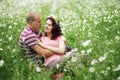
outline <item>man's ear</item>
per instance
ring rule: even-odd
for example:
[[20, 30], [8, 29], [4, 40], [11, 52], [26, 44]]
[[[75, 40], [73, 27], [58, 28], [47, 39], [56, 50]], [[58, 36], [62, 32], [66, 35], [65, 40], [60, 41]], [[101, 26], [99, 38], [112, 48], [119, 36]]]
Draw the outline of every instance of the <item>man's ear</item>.
[[29, 24], [31, 25], [33, 22], [34, 21], [30, 21]]

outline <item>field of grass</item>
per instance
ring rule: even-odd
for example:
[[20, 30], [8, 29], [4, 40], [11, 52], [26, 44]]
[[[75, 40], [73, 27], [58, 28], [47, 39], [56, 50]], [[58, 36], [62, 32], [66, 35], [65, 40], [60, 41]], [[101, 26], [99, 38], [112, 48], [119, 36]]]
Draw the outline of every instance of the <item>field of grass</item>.
[[20, 52], [19, 49], [18, 40], [19, 42], [19, 36], [21, 32], [26, 25], [25, 17], [27, 12], [32, 11], [39, 11], [42, 17], [42, 26], [41, 30], [43, 31], [43, 27], [46, 19], [48, 15], [53, 14], [59, 17], [61, 28], [67, 40], [67, 45], [68, 45], [79, 50], [76, 54], [85, 54], [89, 55], [86, 57], [82, 57], [74, 58], [66, 65], [64, 70], [65, 74], [60, 80], [120, 80], [120, 1], [118, 0], [63, 0], [11, 0], [0, 0], [0, 54], [0, 80], [53, 80], [50, 78], [53, 71], [53, 69], [49, 69], [41, 68], [41, 72], [40, 72], [33, 67], [34, 68], [31, 68], [29, 62], [28, 62], [22, 57]]

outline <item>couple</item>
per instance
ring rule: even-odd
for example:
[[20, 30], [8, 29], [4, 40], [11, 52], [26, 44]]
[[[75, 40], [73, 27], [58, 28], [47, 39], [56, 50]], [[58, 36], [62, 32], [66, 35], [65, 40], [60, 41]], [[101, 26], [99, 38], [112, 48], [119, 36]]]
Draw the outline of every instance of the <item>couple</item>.
[[[25, 57], [34, 60], [32, 61], [36, 61], [39, 64], [40, 61], [45, 62], [45, 65], [46, 67], [50, 67], [55, 65], [55, 64], [59, 62], [64, 58], [65, 52], [65, 48], [66, 40], [64, 36], [63, 36], [59, 25], [59, 21], [58, 21], [56, 16], [52, 15], [49, 16], [46, 20], [46, 24], [44, 26], [44, 33], [45, 31], [44, 35], [40, 32], [41, 24], [42, 24], [41, 21], [41, 15], [40, 17], [39, 13], [35, 12], [31, 12], [27, 14], [26, 19], [26, 20], [28, 24], [24, 29], [21, 34], [19, 39], [20, 47], [22, 51], [23, 52]], [[43, 57], [44, 55], [44, 59]], [[44, 60], [45, 57], [45, 61]], [[37, 56], [39, 57], [36, 57]]]

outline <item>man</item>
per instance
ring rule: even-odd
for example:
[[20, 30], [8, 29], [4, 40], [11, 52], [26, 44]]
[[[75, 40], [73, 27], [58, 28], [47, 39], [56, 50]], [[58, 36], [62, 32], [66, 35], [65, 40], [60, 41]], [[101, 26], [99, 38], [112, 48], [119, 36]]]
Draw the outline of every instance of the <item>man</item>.
[[38, 57], [43, 56], [48, 57], [54, 54], [52, 51], [44, 49], [45, 48], [40, 47], [37, 43], [37, 39], [41, 39], [40, 38], [42, 35], [43, 34], [39, 31], [41, 27], [42, 22], [41, 24], [41, 18], [39, 14], [40, 13], [35, 12], [31, 12], [27, 14], [26, 19], [26, 20], [28, 24], [24, 29], [21, 34], [19, 40], [21, 50], [23, 53], [25, 57], [29, 58], [33, 58], [34, 60], [34, 56], [35, 58], [38, 54], [40, 56]]

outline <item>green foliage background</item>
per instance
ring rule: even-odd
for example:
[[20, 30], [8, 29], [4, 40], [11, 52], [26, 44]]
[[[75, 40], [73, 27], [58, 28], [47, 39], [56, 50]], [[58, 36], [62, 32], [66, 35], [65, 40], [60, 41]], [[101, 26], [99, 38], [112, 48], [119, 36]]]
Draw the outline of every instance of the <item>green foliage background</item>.
[[[70, 72], [60, 80], [120, 80], [120, 26], [120, 1], [118, 0], [64, 0], [66, 1], [58, 0], [6, 0], [0, 0], [0, 54], [0, 63], [3, 59], [4, 63], [0, 68], [0, 80], [51, 80], [52, 69], [47, 69], [47, 71], [44, 67], [41, 72], [37, 72], [36, 70], [29, 67], [29, 63], [25, 60], [24, 60], [19, 51], [19, 47], [18, 43], [19, 39], [19, 36], [21, 32], [26, 25], [25, 17], [27, 12], [34, 11], [39, 11], [42, 17], [42, 24], [43, 24], [41, 29], [43, 32], [43, 27], [46, 19], [48, 15], [53, 14], [59, 17], [61, 28], [67, 40], [67, 45], [68, 45], [74, 48], [78, 48], [78, 54], [80, 54], [84, 53], [88, 55], [88, 58], [84, 58], [78, 57], [77, 61], [69, 63], [66, 67], [70, 68], [75, 73], [74, 77]], [[88, 46], [85, 42], [89, 41]]]

